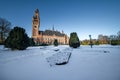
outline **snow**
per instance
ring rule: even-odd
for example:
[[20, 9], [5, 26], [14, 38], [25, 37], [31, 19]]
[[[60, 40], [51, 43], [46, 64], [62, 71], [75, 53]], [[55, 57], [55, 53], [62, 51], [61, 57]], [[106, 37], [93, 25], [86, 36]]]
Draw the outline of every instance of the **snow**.
[[[15, 50], [16, 51], [12, 51], [9, 49], [5, 48], [2, 46], [0, 46], [0, 80], [120, 80], [120, 46], [103, 45], [97, 46], [93, 46], [93, 48], [90, 48], [90, 46], [82, 46], [76, 49], [70, 48], [70, 47], [66, 45], [64, 45], [56, 47], [52, 46], [46, 46], [30, 47], [25, 50], [21, 51]], [[64, 65], [54, 65], [55, 60], [58, 59], [58, 61], [65, 61], [62, 59], [67, 58], [64, 60], [68, 60], [68, 56], [66, 56], [66, 53], [71, 53], [71, 56], [68, 63]], [[48, 58], [52, 58], [53, 60], [51, 63], [47, 60]], [[54, 66], [50, 66], [50, 64], [51, 64]]]
[[58, 50], [60, 49], [56, 49], [53, 51], [60, 51], [58, 52], [47, 58], [46, 59], [48, 63], [49, 61], [50, 66], [59, 65], [65, 64], [69, 62], [69, 58], [70, 58], [72, 52], [70, 51], [73, 51], [69, 48], [67, 48], [61, 51]]

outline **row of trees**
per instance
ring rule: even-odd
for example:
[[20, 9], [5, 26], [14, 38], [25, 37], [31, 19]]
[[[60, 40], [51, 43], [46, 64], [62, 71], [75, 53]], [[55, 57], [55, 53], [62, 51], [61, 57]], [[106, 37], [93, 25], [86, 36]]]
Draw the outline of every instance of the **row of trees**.
[[[93, 45], [107, 44], [116, 45], [120, 45], [120, 31], [118, 31], [118, 33], [116, 35], [104, 36], [100, 39], [101, 38], [95, 39], [93, 39], [91, 40]], [[82, 43], [80, 44], [85, 45], [89, 45], [90, 44], [90, 40], [84, 40], [80, 42]]]
[[[81, 45], [90, 45], [90, 40], [86, 40], [88, 39], [81, 41]], [[100, 43], [100, 41], [95, 39], [93, 39], [91, 41], [93, 46], [94, 45], [99, 45]]]
[[117, 35], [111, 35], [109, 38], [109, 44], [114, 45], [120, 45], [120, 31], [118, 31]]

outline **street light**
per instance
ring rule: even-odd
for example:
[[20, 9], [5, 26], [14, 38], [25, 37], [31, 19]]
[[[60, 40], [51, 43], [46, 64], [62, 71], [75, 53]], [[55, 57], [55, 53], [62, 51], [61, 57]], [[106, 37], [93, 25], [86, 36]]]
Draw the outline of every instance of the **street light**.
[[92, 42], [91, 35], [89, 35], [90, 41], [90, 45], [92, 49]]

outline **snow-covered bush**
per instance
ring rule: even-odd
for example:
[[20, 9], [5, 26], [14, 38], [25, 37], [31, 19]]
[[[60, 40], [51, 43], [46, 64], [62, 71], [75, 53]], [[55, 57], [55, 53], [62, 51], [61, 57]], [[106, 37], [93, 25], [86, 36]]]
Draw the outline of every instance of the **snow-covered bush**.
[[65, 49], [62, 51], [60, 51], [47, 58], [46, 59], [48, 63], [49, 61], [50, 66], [57, 65], [62, 65], [68, 63], [69, 60], [72, 52], [70, 49]]

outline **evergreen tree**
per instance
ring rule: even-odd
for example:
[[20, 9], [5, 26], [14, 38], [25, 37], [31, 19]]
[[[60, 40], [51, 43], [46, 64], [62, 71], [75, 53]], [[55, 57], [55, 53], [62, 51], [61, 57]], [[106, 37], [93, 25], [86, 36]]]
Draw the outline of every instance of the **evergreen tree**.
[[34, 42], [33, 38], [29, 38], [30, 44], [30, 46], [35, 46], [35, 42]]
[[17, 27], [13, 27], [15, 28], [11, 30], [9, 34], [9, 35], [5, 41], [5, 47], [11, 48], [13, 51], [15, 49], [22, 50], [26, 49], [30, 44], [29, 38], [25, 32], [25, 30], [23, 28], [19, 27], [15, 26]]
[[58, 46], [58, 40], [56, 38], [54, 41], [54, 46]]
[[76, 32], [74, 32], [70, 34], [69, 45], [71, 47], [76, 48], [80, 46], [80, 42]]

